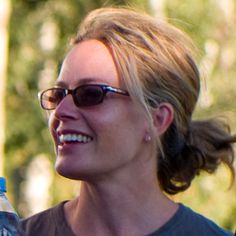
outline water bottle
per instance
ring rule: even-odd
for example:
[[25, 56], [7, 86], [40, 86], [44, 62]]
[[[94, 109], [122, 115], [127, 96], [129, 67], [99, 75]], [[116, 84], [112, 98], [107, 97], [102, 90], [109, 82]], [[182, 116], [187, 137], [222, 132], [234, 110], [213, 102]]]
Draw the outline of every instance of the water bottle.
[[4, 177], [0, 177], [0, 236], [16, 236], [20, 235], [17, 232], [17, 226], [19, 222], [19, 218], [17, 214], [5, 195], [6, 191], [6, 181]]

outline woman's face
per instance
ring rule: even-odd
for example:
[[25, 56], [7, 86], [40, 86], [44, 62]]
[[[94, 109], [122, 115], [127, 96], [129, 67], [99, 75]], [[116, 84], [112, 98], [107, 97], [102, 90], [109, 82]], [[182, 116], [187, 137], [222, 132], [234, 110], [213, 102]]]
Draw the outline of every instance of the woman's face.
[[[145, 143], [144, 138], [147, 127], [147, 122], [143, 110], [136, 104], [132, 101], [130, 97], [108, 92], [102, 103], [100, 104], [88, 107], [79, 107], [74, 104], [73, 99], [71, 95], [67, 95], [50, 115], [49, 126], [54, 141], [57, 158], [55, 166], [58, 173], [66, 177], [76, 179], [83, 179], [102, 176], [115, 173], [122, 170], [128, 170], [144, 160], [143, 156]], [[64, 61], [57, 81], [57, 85], [68, 89], [73, 89], [80, 85], [89, 84], [105, 84], [123, 89], [122, 84], [120, 80], [111, 54], [107, 47], [99, 41], [95, 40], [88, 40], [75, 45], [68, 54]], [[80, 138], [84, 141], [73, 141], [62, 137], [73, 137], [69, 135], [81, 135]]]

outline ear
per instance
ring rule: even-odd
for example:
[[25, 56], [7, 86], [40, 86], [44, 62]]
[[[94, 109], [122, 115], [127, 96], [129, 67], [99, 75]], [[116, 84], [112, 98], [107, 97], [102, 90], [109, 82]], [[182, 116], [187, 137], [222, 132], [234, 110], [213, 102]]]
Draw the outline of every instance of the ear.
[[173, 121], [174, 117], [174, 110], [171, 104], [167, 103], [161, 103], [158, 107], [153, 110], [153, 123], [154, 127], [156, 130], [156, 134], [159, 136], [163, 135], [170, 126]]

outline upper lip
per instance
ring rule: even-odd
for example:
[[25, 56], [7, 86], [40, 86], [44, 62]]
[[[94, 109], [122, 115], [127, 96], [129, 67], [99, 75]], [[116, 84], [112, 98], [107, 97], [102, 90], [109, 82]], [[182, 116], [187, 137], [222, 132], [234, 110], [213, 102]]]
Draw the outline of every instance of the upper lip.
[[92, 136], [84, 132], [78, 130], [70, 129], [60, 129], [62, 130], [57, 130], [57, 134], [58, 136], [68, 134], [79, 134], [91, 137]]

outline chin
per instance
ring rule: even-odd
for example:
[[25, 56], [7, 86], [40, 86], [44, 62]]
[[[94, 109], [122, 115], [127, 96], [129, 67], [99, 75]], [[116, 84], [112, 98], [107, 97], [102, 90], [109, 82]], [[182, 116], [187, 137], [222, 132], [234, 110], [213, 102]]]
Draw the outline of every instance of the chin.
[[75, 169], [75, 165], [73, 168], [70, 166], [65, 165], [61, 163], [56, 163], [55, 168], [58, 174], [66, 178], [73, 180], [78, 180], [85, 181], [91, 178], [92, 175], [93, 177], [93, 173], [91, 173], [91, 170], [82, 170], [78, 168]]
[[63, 165], [61, 164], [63, 163], [56, 163], [55, 166], [56, 172], [60, 175], [66, 178], [77, 180], [79, 180], [79, 177], [77, 171], [76, 172], [72, 170], [71, 169], [70, 167]]

